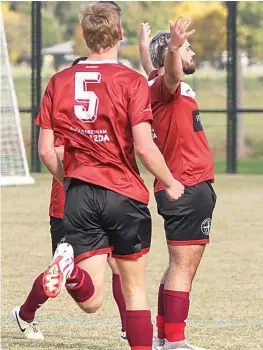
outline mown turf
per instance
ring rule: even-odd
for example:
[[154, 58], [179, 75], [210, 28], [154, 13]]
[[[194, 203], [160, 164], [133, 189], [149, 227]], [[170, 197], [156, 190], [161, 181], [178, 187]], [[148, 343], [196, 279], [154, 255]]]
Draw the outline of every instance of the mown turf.
[[[187, 335], [192, 343], [215, 350], [263, 350], [263, 315], [262, 311], [263, 299], [262, 289], [263, 285], [262, 269], [263, 259], [262, 251], [263, 201], [263, 176], [240, 176], [218, 175], [215, 187], [218, 197], [211, 236], [211, 243], [207, 248], [195, 280], [191, 297], [191, 305]], [[40, 326], [45, 336], [45, 341], [38, 343], [27, 341], [10, 318], [12, 308], [23, 302], [36, 276], [46, 267], [51, 255], [48, 219], [48, 206], [50, 186], [50, 175], [35, 175], [36, 184], [32, 186], [2, 188], [2, 345], [2, 349], [11, 350], [45, 349], [50, 350], [64, 349], [107, 350], [127, 350], [129, 346], [119, 341], [120, 326], [117, 309], [112, 297], [111, 286], [111, 274], [108, 270], [105, 285], [105, 301], [102, 309], [96, 315], [86, 315], [80, 311], [65, 292], [56, 299], [48, 301], [38, 313]], [[154, 317], [156, 314], [156, 302], [159, 279], [167, 264], [167, 255], [161, 219], [156, 213], [153, 197], [150, 204], [153, 218], [153, 237], [152, 248], [148, 258], [148, 286], [150, 303]], [[151, 188], [151, 176], [145, 175], [145, 181]]]

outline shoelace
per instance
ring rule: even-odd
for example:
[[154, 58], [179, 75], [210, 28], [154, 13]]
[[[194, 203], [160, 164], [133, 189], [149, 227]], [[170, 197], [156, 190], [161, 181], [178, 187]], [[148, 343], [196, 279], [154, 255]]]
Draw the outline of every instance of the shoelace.
[[39, 331], [39, 329], [37, 323], [33, 322], [32, 324], [31, 322], [31, 327], [34, 333], [38, 333]]

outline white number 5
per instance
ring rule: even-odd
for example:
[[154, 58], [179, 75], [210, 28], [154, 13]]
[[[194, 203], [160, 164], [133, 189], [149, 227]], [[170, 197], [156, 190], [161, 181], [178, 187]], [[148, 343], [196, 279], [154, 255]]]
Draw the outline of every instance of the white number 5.
[[101, 79], [101, 74], [97, 72], [76, 72], [75, 77], [75, 101], [85, 103], [85, 105], [74, 105], [74, 111], [77, 118], [84, 122], [88, 122], [93, 123], [97, 119], [97, 115], [99, 100], [95, 92], [87, 90], [88, 84], [95, 83], [100, 83]]

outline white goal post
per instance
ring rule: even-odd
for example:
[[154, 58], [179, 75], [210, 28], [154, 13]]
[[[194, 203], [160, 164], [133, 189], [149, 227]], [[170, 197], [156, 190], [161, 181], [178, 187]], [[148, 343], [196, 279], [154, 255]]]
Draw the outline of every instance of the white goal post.
[[0, 97], [1, 109], [1, 124], [0, 135], [1, 141], [0, 145], [1, 165], [1, 173], [0, 186], [33, 184], [36, 181], [30, 176], [21, 126], [19, 113], [12, 75], [8, 52], [2, 13], [0, 7], [1, 59], [1, 93]]

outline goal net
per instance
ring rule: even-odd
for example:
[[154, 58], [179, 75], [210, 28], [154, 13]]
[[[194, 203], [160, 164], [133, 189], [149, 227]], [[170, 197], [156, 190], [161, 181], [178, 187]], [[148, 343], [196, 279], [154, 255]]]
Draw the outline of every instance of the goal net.
[[9, 58], [7, 49], [7, 45], [1, 9], [0, 10], [1, 60], [1, 93], [0, 97], [1, 109], [1, 126], [0, 133], [1, 141], [0, 145], [1, 167], [1, 172], [0, 185], [3, 186], [13, 185], [34, 184], [34, 180], [31, 176], [30, 177], [21, 127], [19, 114], [16, 97]]

